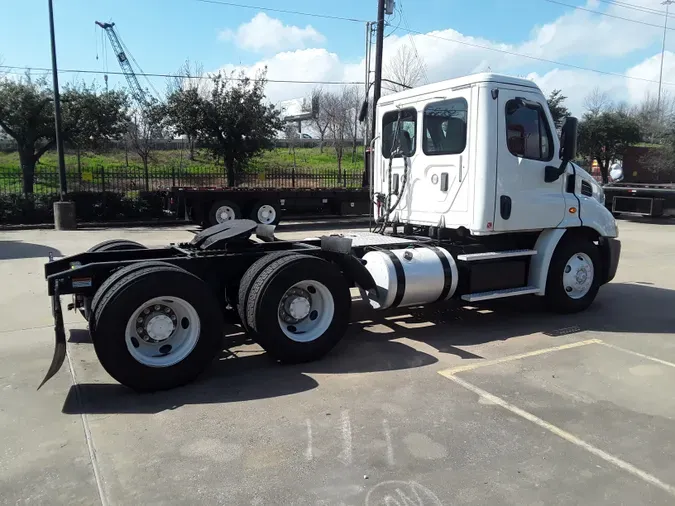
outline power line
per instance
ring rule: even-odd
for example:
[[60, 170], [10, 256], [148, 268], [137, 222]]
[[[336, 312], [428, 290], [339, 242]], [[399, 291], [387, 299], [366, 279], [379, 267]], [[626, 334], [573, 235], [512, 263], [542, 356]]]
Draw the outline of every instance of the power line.
[[[412, 47], [415, 54], [417, 58], [420, 63], [423, 76], [426, 84], [429, 84], [429, 81], [426, 69], [426, 64], [423, 58], [421, 58], [418, 51], [413, 37], [409, 31], [408, 35]], [[403, 9], [402, 0], [399, 5], [400, 13], [402, 19], [405, 26], [408, 30], [410, 29], [405, 15]]]
[[665, 16], [665, 11], [654, 9], [648, 7], [640, 6], [635, 4], [627, 3], [616, 0], [597, 0], [600, 2], [636, 11], [641, 12], [658, 15]]
[[[557, 1], [558, 0], [543, 0], [550, 3], [568, 7], [578, 10], [584, 11], [612, 18], [643, 25], [654, 27], [661, 29], [663, 28], [663, 25], [656, 24], [637, 20], [619, 16], [603, 12], [569, 4]], [[669, 30], [675, 30], [675, 28], [666, 28]]]
[[[623, 74], [596, 69], [560, 62], [513, 51], [491, 47], [464, 41], [439, 36], [432, 33], [426, 33], [411, 29], [401, 27], [401, 30], [407, 31], [414, 34], [476, 48], [510, 55], [565, 67], [607, 75], [644, 82], [657, 83], [658, 85], [658, 80], [647, 79]], [[665, 84], [675, 86], [675, 83], [667, 82], [662, 82]]]
[[310, 17], [345, 21], [359, 23], [365, 23], [368, 21], [362, 19], [323, 14], [298, 11], [268, 7], [235, 3], [219, 0], [193, 0], [195, 1], [203, 3], [220, 5], [241, 8], [256, 10], [299, 15]]
[[[228, 81], [244, 81], [257, 82], [262, 81], [271, 83], [288, 84], [314, 84], [337, 85], [363, 85], [364, 81], [336, 81], [304, 80], [264, 79], [229, 77], [221, 76], [221, 79]], [[137, 75], [145, 77], [174, 78], [197, 79], [197, 80], [210, 79], [218, 74], [199, 76], [184, 75], [176, 74], [150, 73], [137, 73]], [[106, 72], [102, 71], [83, 69], [63, 69], [59, 68], [58, 73], [74, 73], [102, 75], [103, 74], [124, 76], [124, 72], [116, 71]], [[21, 73], [15, 71], [10, 71], [14, 69], [26, 72], [34, 71], [41, 72], [51, 72], [51, 68], [37, 67], [27, 67], [0, 65], [0, 68], [10, 69], [9, 74], [20, 75]]]

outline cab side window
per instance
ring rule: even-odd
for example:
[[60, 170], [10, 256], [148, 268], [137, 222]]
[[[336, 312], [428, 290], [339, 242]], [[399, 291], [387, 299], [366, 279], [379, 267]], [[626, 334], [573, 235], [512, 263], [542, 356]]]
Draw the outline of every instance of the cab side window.
[[[385, 158], [390, 158], [392, 150], [397, 151], [401, 151], [408, 157], [414, 155], [416, 149], [417, 111], [413, 108], [407, 108], [400, 111], [391, 111], [383, 115], [382, 138], [382, 153]], [[397, 133], [399, 141], [394, 142], [394, 137]], [[396, 157], [401, 157], [399, 153]]]
[[506, 108], [507, 145], [509, 150], [514, 156], [535, 160], [549, 161], [552, 159], [553, 143], [551, 131], [544, 110], [540, 104], [520, 99], [507, 101]]
[[468, 105], [464, 98], [457, 98], [429, 104], [424, 111], [424, 126], [423, 151], [425, 155], [442, 155], [459, 154], [465, 151], [467, 136], [467, 127]]

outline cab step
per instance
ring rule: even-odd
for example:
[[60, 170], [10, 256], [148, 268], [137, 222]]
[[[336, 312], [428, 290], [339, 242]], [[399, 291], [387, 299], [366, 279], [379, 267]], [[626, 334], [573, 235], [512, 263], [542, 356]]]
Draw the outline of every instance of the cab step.
[[518, 250], [496, 251], [465, 254], [461, 254], [457, 256], [458, 260], [466, 262], [498, 259], [505, 258], [515, 257], [532, 256], [537, 254], [537, 250], [526, 249]]
[[524, 287], [512, 288], [506, 289], [483, 292], [462, 295], [461, 297], [464, 301], [473, 302], [495, 299], [517, 296], [538, 293], [539, 288], [532, 286], [526, 286]]

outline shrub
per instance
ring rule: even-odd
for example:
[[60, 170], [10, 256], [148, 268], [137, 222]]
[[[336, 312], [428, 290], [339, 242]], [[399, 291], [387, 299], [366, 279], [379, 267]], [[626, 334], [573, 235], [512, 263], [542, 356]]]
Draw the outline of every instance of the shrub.
[[[156, 219], [164, 217], [164, 192], [158, 191], [140, 192], [129, 195], [111, 192], [73, 192], [69, 194], [69, 199], [75, 202], [77, 221], [84, 222]], [[53, 203], [59, 199], [57, 195], [27, 195], [20, 193], [0, 195], [0, 224], [40, 224], [53, 222]]]

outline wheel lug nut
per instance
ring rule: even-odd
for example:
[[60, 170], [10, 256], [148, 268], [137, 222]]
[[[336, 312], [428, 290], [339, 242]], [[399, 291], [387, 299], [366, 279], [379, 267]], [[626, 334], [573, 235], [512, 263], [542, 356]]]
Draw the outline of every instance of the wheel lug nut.
[[154, 308], [157, 312], [158, 311], [161, 309], [160, 305], [155, 305]]
[[144, 310], [144, 312], [146, 315], [150, 313], [150, 309], [145, 308], [147, 309]]
[[142, 317], [138, 317], [137, 321], [138, 323], [142, 323], [143, 322], [143, 318]]
[[142, 334], [143, 333], [143, 329], [139, 327], [138, 329], [137, 327], [137, 330], [138, 334]]
[[164, 311], [166, 312], [164, 313], [170, 313], [170, 308], [166, 307]]

